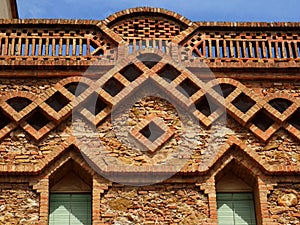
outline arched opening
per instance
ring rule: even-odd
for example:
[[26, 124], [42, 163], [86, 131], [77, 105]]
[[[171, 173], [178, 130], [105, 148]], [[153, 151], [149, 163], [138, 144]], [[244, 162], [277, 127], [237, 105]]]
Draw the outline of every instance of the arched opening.
[[81, 225], [88, 225], [92, 224], [92, 196], [91, 192], [92, 188], [92, 179], [91, 175], [76, 163], [74, 161], [70, 160], [61, 167], [50, 176], [50, 183], [49, 187], [50, 191], [49, 204], [49, 225], [55, 225], [59, 224], [70, 225], [76, 224]]
[[254, 176], [245, 168], [241, 165], [240, 165], [235, 161], [233, 161], [223, 169], [216, 177], [217, 206], [218, 222], [219, 225], [257, 225], [256, 211], [255, 196], [257, 196], [256, 190], [256, 180]]

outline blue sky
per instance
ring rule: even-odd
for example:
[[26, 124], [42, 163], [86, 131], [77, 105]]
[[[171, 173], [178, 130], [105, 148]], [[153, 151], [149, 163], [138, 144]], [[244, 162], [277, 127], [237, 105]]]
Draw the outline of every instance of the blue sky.
[[300, 21], [300, 0], [17, 0], [19, 13], [20, 18], [54, 18], [77, 19], [105, 19], [108, 15], [127, 8], [142, 6], [148, 6], [165, 8], [177, 12], [194, 21], [281, 21]]

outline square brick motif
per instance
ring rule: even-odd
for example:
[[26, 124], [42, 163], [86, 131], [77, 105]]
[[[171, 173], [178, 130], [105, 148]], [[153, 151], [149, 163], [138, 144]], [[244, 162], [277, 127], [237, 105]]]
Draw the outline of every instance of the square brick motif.
[[154, 115], [147, 116], [144, 120], [139, 123], [131, 130], [131, 134], [135, 140], [136, 140], [142, 145], [149, 151], [153, 153], [162, 145], [172, 137], [174, 133], [174, 130], [170, 128], [167, 124], [165, 124], [164, 120]]

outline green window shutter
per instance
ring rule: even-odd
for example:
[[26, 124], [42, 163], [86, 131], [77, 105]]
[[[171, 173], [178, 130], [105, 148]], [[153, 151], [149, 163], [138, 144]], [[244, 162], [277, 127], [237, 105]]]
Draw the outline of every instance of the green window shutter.
[[254, 205], [253, 197], [252, 193], [217, 193], [217, 197], [218, 219], [218, 224], [221, 225], [256, 225], [256, 221]]
[[49, 221], [49, 225], [91, 225], [91, 194], [50, 194], [50, 202]]

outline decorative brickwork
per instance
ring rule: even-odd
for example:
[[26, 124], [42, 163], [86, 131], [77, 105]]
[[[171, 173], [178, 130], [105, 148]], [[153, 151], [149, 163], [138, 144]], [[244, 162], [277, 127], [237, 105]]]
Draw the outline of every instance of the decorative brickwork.
[[[112, 15], [102, 21], [64, 20], [0, 20], [0, 175], [0, 223], [48, 224], [49, 198], [53, 184], [60, 178], [58, 174], [66, 173], [70, 170], [87, 182], [91, 190], [93, 206], [92, 213], [93, 224], [217, 224], [216, 184], [230, 172], [248, 184], [253, 190], [257, 225], [299, 224], [300, 124], [299, 80], [300, 54], [299, 23], [250, 23], [192, 22], [177, 13], [162, 9], [144, 7], [125, 10]], [[185, 165], [166, 181], [142, 187], [123, 186], [107, 180], [97, 169], [106, 174], [118, 174], [125, 177], [148, 173], [155, 175], [168, 173], [168, 167], [151, 168], [152, 164], [164, 164], [179, 146], [183, 152], [175, 157], [187, 159]], [[100, 150], [107, 158], [98, 162], [98, 168], [89, 161], [82, 151], [80, 142], [89, 143], [89, 156], [96, 159]], [[129, 111], [122, 111], [129, 99], [134, 101]], [[92, 135], [97, 136], [97, 143], [90, 141]], [[115, 162], [128, 166], [120, 169]], [[89, 133], [93, 127], [97, 134]], [[135, 168], [135, 172], [127, 171], [131, 167]], [[80, 138], [75, 137], [77, 133], [82, 134]], [[150, 92], [145, 89], [151, 84]], [[187, 129], [182, 121], [187, 121]], [[187, 132], [182, 136], [183, 129]]]
[[186, 47], [192, 50], [193, 56], [207, 58], [212, 60], [216, 58], [223, 60], [234, 59], [241, 61], [253, 60], [265, 62], [269, 59], [279, 60], [287, 60], [292, 58], [299, 59], [299, 49], [300, 47], [299, 42], [300, 38], [299, 33], [296, 29], [293, 33], [284, 33], [271, 31], [269, 32], [263, 32], [259, 31], [255, 32], [245, 31], [241, 30], [240, 32], [223, 32], [204, 32], [200, 30], [192, 35], [184, 45]]

